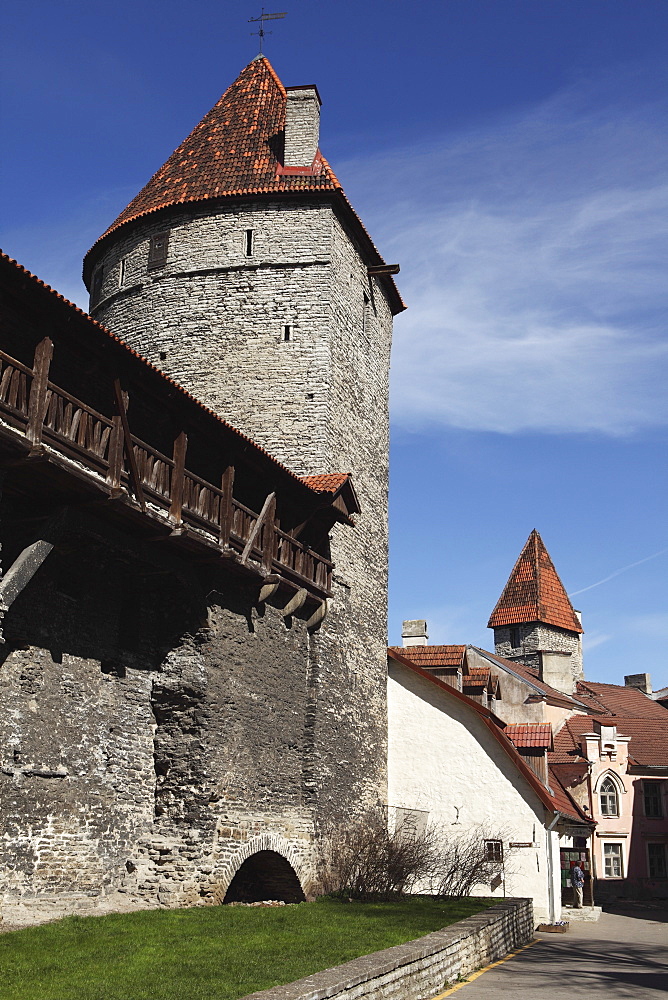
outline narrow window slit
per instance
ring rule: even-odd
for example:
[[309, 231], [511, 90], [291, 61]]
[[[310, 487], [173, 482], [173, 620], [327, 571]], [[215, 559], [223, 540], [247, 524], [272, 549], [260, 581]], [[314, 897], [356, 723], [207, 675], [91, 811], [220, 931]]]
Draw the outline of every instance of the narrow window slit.
[[291, 328], [289, 325], [285, 325], [284, 328], [284, 334], [283, 338], [285, 342], [290, 341], [291, 337]]
[[247, 229], [245, 235], [245, 255], [250, 258], [253, 254], [253, 229]]

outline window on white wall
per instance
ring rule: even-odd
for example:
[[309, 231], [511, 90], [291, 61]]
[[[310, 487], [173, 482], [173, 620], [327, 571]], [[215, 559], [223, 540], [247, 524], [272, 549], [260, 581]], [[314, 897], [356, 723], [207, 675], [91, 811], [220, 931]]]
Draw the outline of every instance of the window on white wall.
[[503, 842], [500, 840], [486, 840], [485, 843], [486, 861], [491, 862], [499, 863], [503, 861]]
[[604, 876], [607, 878], [621, 878], [623, 875], [622, 852], [622, 845], [618, 843], [604, 843], [603, 848], [604, 870]]
[[600, 812], [602, 816], [619, 816], [619, 800], [618, 791], [614, 781], [610, 778], [606, 778], [602, 783], [599, 790]]

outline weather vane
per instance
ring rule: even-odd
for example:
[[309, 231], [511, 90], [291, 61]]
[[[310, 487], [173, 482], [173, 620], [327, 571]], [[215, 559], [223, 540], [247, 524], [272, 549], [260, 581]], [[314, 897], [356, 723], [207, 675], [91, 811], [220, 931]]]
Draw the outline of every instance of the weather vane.
[[272, 34], [272, 32], [266, 32], [264, 28], [264, 23], [269, 20], [282, 19], [286, 16], [286, 12], [278, 13], [265, 13], [263, 6], [261, 16], [257, 18], [251, 18], [248, 23], [259, 23], [259, 28], [258, 32], [250, 33], [253, 35], [258, 34], [260, 41], [260, 54], [262, 54], [263, 48], [263, 41], [265, 34]]

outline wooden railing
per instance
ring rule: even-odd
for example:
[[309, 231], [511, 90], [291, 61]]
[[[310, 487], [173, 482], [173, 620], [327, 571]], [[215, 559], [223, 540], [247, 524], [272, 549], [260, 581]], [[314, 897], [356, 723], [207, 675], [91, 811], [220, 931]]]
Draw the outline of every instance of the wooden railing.
[[174, 527], [185, 524], [213, 537], [223, 551], [232, 551], [247, 565], [260, 564], [264, 572], [277, 572], [295, 585], [325, 595], [330, 592], [333, 563], [279, 528], [275, 518], [275, 495], [270, 494], [260, 514], [252, 511], [233, 497], [234, 469], [228, 465], [218, 487], [186, 469], [187, 438], [184, 432], [177, 436], [171, 458], [129, 432], [127, 396], [116, 379], [115, 392], [118, 412], [109, 418], [48, 380], [53, 345], [47, 337], [37, 347], [33, 369], [0, 351], [0, 415], [5, 422], [21, 431], [35, 450], [43, 444], [74, 460], [88, 472], [104, 479], [112, 494], [125, 493], [146, 512], [148, 504], [164, 512]]

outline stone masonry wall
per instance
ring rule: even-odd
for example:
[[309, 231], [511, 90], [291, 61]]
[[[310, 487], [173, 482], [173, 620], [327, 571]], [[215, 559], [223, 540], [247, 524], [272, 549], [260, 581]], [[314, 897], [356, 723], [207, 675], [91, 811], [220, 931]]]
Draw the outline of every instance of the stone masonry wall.
[[[0, 697], [5, 708], [0, 718], [0, 817], [3, 826], [0, 913], [8, 923], [32, 922], [68, 913], [169, 905], [220, 903], [239, 864], [255, 851], [275, 851], [288, 859], [307, 892], [312, 880], [314, 817], [310, 776], [313, 772], [309, 682], [313, 639], [300, 619], [284, 620], [273, 607], [256, 607], [257, 587], [202, 566], [195, 570], [164, 553], [152, 563], [136, 546], [91, 517], [80, 515], [6, 614], [0, 671]], [[11, 506], [5, 500], [1, 514], [3, 541], [15, 534]], [[347, 734], [341, 732], [337, 755], [347, 755]]]
[[517, 625], [521, 645], [517, 648], [511, 645], [511, 627], [498, 627], [494, 629], [495, 649], [496, 654], [505, 658], [518, 660], [535, 669], [539, 669], [538, 651], [570, 652], [571, 656], [571, 668], [574, 679], [579, 681], [584, 679], [581, 634], [553, 626], [535, 622]]
[[[379, 282], [368, 277], [364, 260], [328, 205], [316, 202], [251, 202], [193, 212], [175, 212], [118, 235], [103, 259], [104, 277], [96, 317], [188, 389], [298, 473], [352, 472], [362, 511], [355, 529], [335, 527], [331, 553], [336, 564], [334, 594], [327, 619], [312, 640], [308, 684], [312, 772], [308, 778], [319, 822], [344, 821], [351, 812], [386, 798], [386, 708], [388, 417], [388, 386], [391, 314]], [[167, 266], [153, 272], [147, 269], [150, 236], [170, 229]], [[252, 257], [247, 257], [246, 230], [253, 229]]]
[[367, 997], [377, 1000], [420, 1000], [438, 993], [475, 970], [503, 957], [516, 948], [526, 945], [533, 939], [534, 924], [531, 903], [529, 899], [508, 899], [491, 908], [448, 927], [411, 942], [362, 957], [332, 969], [317, 973], [293, 983], [248, 995], [244, 1000], [350, 1000]]

